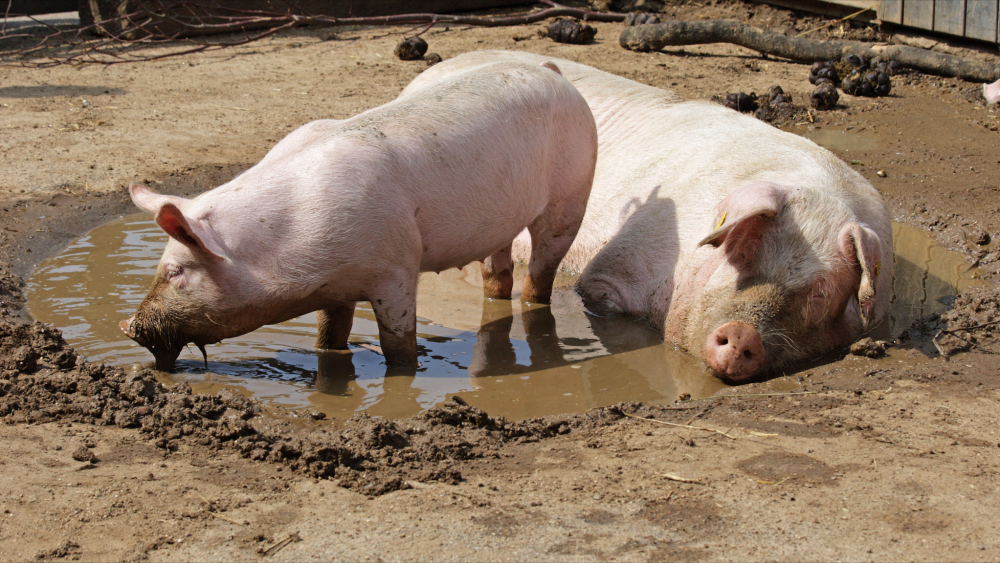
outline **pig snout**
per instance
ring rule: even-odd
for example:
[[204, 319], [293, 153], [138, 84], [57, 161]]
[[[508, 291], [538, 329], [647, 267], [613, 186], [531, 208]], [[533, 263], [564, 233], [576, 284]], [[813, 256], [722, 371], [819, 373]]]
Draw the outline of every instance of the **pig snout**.
[[732, 382], [740, 382], [755, 376], [764, 364], [764, 348], [760, 334], [754, 327], [747, 323], [740, 321], [731, 321], [715, 329], [707, 338], [705, 350], [706, 362], [718, 375]]
[[119, 322], [118, 326], [125, 335], [137, 343], [146, 348], [154, 355], [156, 370], [168, 372], [172, 371], [177, 358], [182, 350], [182, 346], [179, 346], [174, 343], [155, 342], [140, 335], [135, 329], [134, 325], [136, 317], [133, 316]]

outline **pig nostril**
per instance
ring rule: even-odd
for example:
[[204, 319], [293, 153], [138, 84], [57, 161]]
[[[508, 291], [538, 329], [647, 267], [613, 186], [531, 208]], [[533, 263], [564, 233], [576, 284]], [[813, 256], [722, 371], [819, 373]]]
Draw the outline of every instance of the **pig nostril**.
[[749, 360], [753, 359], [753, 353], [749, 350], [744, 350], [743, 355]]
[[728, 344], [728, 339], [726, 338], [723, 338], [719, 339], [719, 344], [720, 346], [724, 346]]

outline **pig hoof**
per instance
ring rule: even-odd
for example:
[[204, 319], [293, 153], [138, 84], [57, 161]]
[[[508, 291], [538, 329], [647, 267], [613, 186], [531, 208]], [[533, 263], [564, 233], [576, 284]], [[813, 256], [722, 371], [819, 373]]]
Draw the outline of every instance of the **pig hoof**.
[[721, 377], [733, 382], [742, 382], [758, 374], [764, 362], [764, 350], [760, 335], [754, 327], [744, 322], [738, 321], [732, 321], [721, 326], [711, 333], [706, 342], [705, 354], [708, 365]]

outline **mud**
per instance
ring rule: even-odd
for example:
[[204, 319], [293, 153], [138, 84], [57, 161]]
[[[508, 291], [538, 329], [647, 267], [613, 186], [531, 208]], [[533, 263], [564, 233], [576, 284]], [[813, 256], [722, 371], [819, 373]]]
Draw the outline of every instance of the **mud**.
[[[710, 399], [657, 406], [633, 404], [513, 423], [460, 404], [446, 403], [419, 416], [395, 422], [361, 416], [341, 424], [268, 410], [236, 393], [194, 394], [184, 385], [164, 386], [145, 370], [132, 371], [81, 361], [53, 329], [29, 322], [21, 288], [36, 266], [97, 225], [132, 212], [123, 188], [131, 180], [147, 181], [168, 192], [189, 195], [222, 183], [260, 158], [284, 134], [310, 118], [342, 118], [392, 99], [426, 64], [396, 61], [391, 53], [404, 30], [295, 30], [230, 51], [110, 68], [0, 69], [0, 355], [3, 421], [0, 425], [0, 559], [167, 560], [246, 560], [294, 535], [299, 538], [266, 557], [278, 560], [454, 559], [467, 560], [996, 560], [1000, 555], [994, 506], [1000, 503], [1000, 381], [995, 320], [1000, 268], [1000, 155], [996, 146], [1000, 115], [980, 99], [980, 85], [914, 74], [894, 77], [891, 96], [875, 99], [842, 96], [836, 107], [791, 126], [838, 132], [845, 145], [832, 149], [881, 190], [896, 220], [923, 231], [979, 269], [980, 289], [972, 288], [906, 331], [880, 359], [843, 353], [765, 382], [724, 391]], [[621, 25], [597, 23], [594, 43], [575, 47], [537, 38], [540, 25], [493, 29], [436, 28], [422, 36], [444, 58], [479, 48], [525, 49], [573, 59], [699, 100], [724, 92], [762, 92], [777, 83], [799, 103], [809, 97], [808, 68], [726, 45], [692, 46], [643, 55], [620, 50], [616, 41]], [[767, 6], [727, 0], [713, 3], [669, 3], [659, 18], [732, 18], [794, 35], [833, 21]], [[844, 21], [814, 33], [814, 37], [896, 41], [892, 31]], [[995, 59], [964, 44], [934, 47]], [[93, 452], [90, 461], [72, 459], [81, 446]]]

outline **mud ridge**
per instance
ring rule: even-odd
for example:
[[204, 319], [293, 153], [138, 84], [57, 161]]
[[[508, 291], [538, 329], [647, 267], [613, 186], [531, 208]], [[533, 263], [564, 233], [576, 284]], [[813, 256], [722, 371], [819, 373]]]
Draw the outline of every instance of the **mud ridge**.
[[151, 370], [133, 370], [82, 361], [62, 337], [60, 331], [40, 323], [24, 324], [0, 323], [0, 418], [9, 423], [37, 423], [61, 421], [137, 429], [165, 452], [176, 451], [183, 442], [216, 450], [229, 449], [249, 459], [283, 464], [308, 477], [337, 479], [340, 485], [373, 497], [408, 487], [407, 481], [435, 481], [454, 484], [463, 478], [454, 463], [479, 458], [500, 458], [505, 444], [525, 443], [617, 422], [627, 413], [651, 416], [661, 410], [638, 403], [624, 403], [589, 413], [510, 421], [454, 401], [407, 420], [392, 421], [362, 413], [354, 416], [339, 430], [320, 423], [303, 436], [297, 436], [264, 419], [262, 405], [226, 389], [214, 395], [195, 394], [185, 382], [169, 388], [158, 382]]

